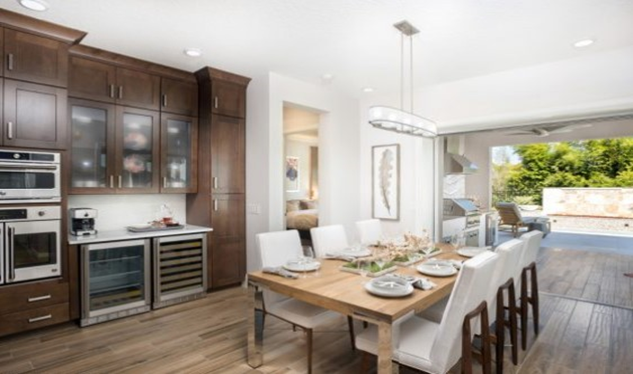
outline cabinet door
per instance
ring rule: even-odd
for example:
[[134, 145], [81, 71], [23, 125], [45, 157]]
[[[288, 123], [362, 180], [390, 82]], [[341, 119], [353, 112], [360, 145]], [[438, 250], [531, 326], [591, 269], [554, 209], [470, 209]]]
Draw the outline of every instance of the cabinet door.
[[94, 194], [113, 193], [115, 185], [114, 148], [115, 150], [114, 132], [115, 110], [113, 105], [76, 99], [70, 99], [69, 111], [71, 128], [71, 150], [70, 154], [71, 162], [70, 194]]
[[159, 159], [159, 125], [157, 112], [139, 109], [123, 107], [117, 107], [116, 136], [116, 187], [120, 193], [155, 193], [159, 191], [158, 185], [159, 171], [158, 165]]
[[4, 145], [11, 146], [56, 149], [65, 149], [67, 133], [67, 93], [65, 89], [5, 79], [4, 86], [4, 123], [5, 127], [3, 133]]
[[163, 113], [161, 119], [161, 192], [174, 193], [195, 193], [197, 191], [198, 127], [197, 121], [194, 117], [189, 117]]
[[51, 85], [55, 86], [66, 87], [67, 83], [68, 61], [68, 45], [64, 43], [51, 39], [22, 32], [9, 29], [4, 29], [4, 35], [5, 59], [6, 63], [5, 70], [5, 77]]
[[182, 81], [166, 78], [162, 78], [161, 89], [161, 111], [195, 117], [198, 117], [198, 87], [196, 83]]
[[117, 85], [116, 100], [117, 104], [154, 110], [159, 110], [160, 88], [160, 78], [157, 76], [133, 70], [121, 68], [116, 68], [116, 75]]
[[101, 101], [111, 103], [115, 103], [116, 85], [116, 68], [111, 65], [74, 56], [70, 58], [69, 83], [69, 96], [85, 99]]
[[244, 86], [230, 82], [214, 80], [212, 82], [212, 113], [224, 115], [239, 118], [245, 118], [246, 110], [246, 90]]
[[211, 132], [211, 160], [212, 164], [211, 183], [213, 193], [245, 193], [245, 121], [241, 119], [215, 115], [212, 117]]
[[245, 201], [244, 194], [227, 194], [223, 195], [213, 195], [211, 211], [213, 231], [211, 235], [211, 255], [209, 256], [211, 273], [210, 275], [212, 288], [216, 288], [239, 283], [243, 280], [245, 273]]

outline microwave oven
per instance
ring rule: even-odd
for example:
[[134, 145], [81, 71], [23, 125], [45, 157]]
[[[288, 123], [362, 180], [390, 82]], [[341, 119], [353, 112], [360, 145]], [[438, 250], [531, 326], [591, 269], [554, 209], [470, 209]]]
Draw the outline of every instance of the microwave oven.
[[60, 153], [0, 149], [0, 204], [17, 203], [30, 203], [61, 202], [60, 176]]

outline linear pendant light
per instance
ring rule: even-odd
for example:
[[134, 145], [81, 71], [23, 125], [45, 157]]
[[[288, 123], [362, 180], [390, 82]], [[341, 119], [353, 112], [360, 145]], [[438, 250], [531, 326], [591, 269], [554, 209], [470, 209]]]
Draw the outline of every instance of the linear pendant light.
[[[406, 20], [394, 24], [394, 27], [400, 31], [401, 35], [401, 105], [400, 109], [384, 106], [372, 106], [369, 110], [369, 122], [373, 127], [404, 134], [431, 138], [437, 136], [437, 127], [434, 122], [413, 113], [413, 40], [412, 36], [420, 32]], [[408, 38], [410, 46], [410, 111], [404, 111], [404, 46], [405, 38]]]

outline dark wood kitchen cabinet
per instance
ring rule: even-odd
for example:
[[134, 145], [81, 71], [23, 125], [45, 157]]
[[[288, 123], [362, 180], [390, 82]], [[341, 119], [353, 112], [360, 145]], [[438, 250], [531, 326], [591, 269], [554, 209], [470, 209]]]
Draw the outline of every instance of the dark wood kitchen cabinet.
[[187, 116], [194, 117], [198, 117], [198, 87], [195, 81], [193, 82], [168, 78], [161, 78], [161, 112], [180, 114]]
[[68, 90], [68, 96], [73, 97], [110, 103], [115, 103], [116, 85], [116, 67], [110, 64], [74, 56], [69, 58], [70, 64], [70, 68]]
[[117, 88], [116, 91], [116, 103], [122, 105], [136, 107], [153, 110], [159, 110], [160, 92], [160, 77], [140, 71], [122, 68], [117, 68], [116, 75]]
[[35, 82], [43, 84], [61, 87], [67, 87], [68, 61], [68, 44], [57, 40], [28, 33], [4, 28], [4, 45], [5, 77], [20, 80]]
[[195, 193], [197, 190], [198, 178], [198, 170], [197, 166], [198, 158], [198, 125], [197, 118], [167, 113], [161, 113], [161, 142], [160, 151], [161, 155], [160, 162], [161, 180], [160, 191], [163, 193]]
[[187, 194], [187, 222], [213, 227], [208, 246], [208, 275], [210, 288], [215, 289], [237, 284], [243, 280], [246, 271], [245, 186], [245, 107], [246, 88], [251, 79], [212, 68], [204, 68], [196, 73], [199, 87], [200, 108], [198, 179], [198, 194]]
[[245, 194], [216, 194], [212, 196], [211, 208], [213, 232], [211, 236], [211, 255], [207, 269], [211, 268], [210, 278], [214, 288], [222, 287], [242, 282], [246, 273], [245, 232]]
[[222, 193], [241, 194], [245, 193], [245, 121], [242, 119], [227, 117], [218, 115], [212, 117], [211, 124], [211, 139], [210, 143], [211, 155], [211, 180], [213, 193]]
[[67, 95], [66, 90], [61, 88], [5, 79], [4, 84], [4, 116], [2, 137], [4, 146], [55, 149], [65, 149], [67, 134]]

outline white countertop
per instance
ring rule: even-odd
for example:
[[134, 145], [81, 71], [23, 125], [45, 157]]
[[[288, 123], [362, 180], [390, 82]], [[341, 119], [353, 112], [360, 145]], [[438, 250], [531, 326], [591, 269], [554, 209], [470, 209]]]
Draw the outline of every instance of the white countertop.
[[188, 234], [203, 233], [213, 231], [213, 228], [191, 225], [185, 225], [185, 227], [180, 229], [161, 230], [157, 231], [135, 233], [124, 229], [100, 231], [95, 235], [83, 236], [79, 236], [69, 235], [68, 240], [68, 244], [75, 245], [124, 240], [144, 238], [149, 238], [167, 236], [184, 235]]

